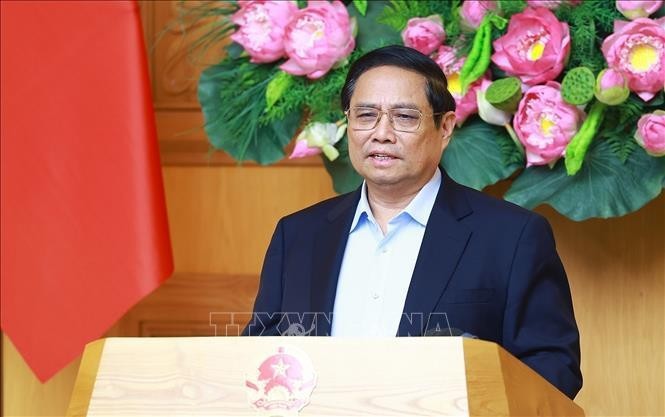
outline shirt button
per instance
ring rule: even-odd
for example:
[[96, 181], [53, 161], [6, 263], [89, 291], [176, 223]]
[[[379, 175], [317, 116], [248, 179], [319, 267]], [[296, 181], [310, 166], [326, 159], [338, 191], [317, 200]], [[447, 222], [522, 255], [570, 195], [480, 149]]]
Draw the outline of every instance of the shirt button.
[[388, 253], [388, 248], [382, 248], [381, 253], [386, 254]]

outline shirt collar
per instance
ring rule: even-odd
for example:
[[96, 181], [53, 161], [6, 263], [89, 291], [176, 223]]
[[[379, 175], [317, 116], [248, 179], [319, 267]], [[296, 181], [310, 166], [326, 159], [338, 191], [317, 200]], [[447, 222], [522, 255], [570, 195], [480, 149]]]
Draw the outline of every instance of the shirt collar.
[[[436, 199], [437, 194], [442, 182], [442, 175], [438, 167], [431, 179], [421, 189], [408, 205], [399, 213], [395, 217], [399, 217], [402, 213], [406, 213], [417, 222], [425, 228], [430, 214]], [[350, 229], [350, 233], [354, 231], [361, 219], [366, 218], [373, 223], [377, 224], [371, 211], [367, 196], [367, 190], [365, 181], [363, 181], [360, 199], [358, 203]]]

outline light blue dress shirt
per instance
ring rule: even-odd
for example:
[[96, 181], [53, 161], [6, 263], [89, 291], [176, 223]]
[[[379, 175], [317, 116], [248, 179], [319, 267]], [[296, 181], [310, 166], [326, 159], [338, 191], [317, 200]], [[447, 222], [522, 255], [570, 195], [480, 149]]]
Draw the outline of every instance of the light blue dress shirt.
[[360, 199], [351, 225], [338, 281], [333, 312], [332, 336], [367, 337], [396, 336], [411, 279], [428, 220], [441, 184], [442, 175], [438, 168], [430, 180], [404, 209], [388, 222], [385, 237], [372, 213], [367, 197], [366, 184], [363, 183]]

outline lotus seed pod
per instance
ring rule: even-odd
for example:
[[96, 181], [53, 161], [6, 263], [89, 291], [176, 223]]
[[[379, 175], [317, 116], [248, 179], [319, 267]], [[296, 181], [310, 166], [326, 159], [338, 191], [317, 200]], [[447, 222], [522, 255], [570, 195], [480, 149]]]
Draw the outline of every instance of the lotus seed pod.
[[522, 97], [521, 82], [517, 77], [509, 77], [493, 81], [487, 89], [485, 93], [485, 99], [493, 106], [501, 110], [513, 113], [516, 111]]
[[595, 78], [593, 73], [588, 67], [576, 67], [567, 72], [563, 80], [561, 86], [561, 92], [563, 100], [572, 105], [584, 105], [593, 99], [594, 95]]

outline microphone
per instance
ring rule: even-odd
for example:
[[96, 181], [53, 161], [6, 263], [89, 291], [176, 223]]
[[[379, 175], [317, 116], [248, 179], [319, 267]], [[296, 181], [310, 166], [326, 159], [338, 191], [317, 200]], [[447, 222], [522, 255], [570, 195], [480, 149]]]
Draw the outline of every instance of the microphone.
[[478, 337], [472, 334], [463, 331], [459, 329], [450, 327], [446, 328], [441, 328], [438, 326], [433, 328], [427, 329], [423, 336], [428, 337], [435, 337], [444, 336], [442, 337], [451, 336], [460, 336], [464, 337], [477, 339]]

